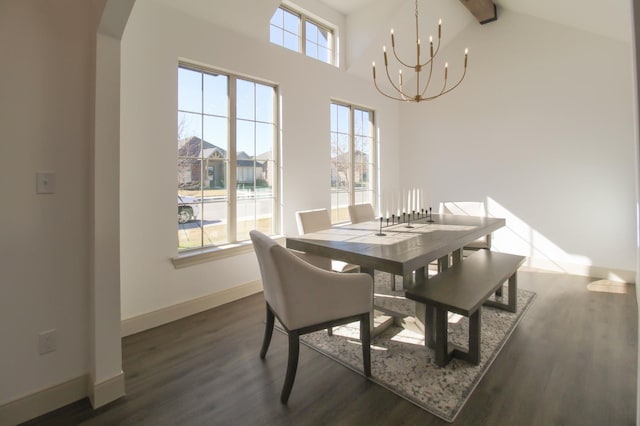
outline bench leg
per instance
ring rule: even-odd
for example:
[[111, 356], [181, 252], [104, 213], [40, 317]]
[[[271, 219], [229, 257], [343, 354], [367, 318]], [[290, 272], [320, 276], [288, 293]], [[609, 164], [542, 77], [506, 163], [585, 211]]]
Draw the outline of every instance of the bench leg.
[[495, 296], [498, 297], [502, 297], [503, 295], [503, 287], [501, 286], [497, 291], [496, 289]]
[[509, 278], [508, 287], [508, 295], [509, 301], [508, 303], [509, 311], [515, 313], [517, 310], [517, 271]]
[[468, 350], [465, 352], [464, 350], [454, 347], [451, 356], [468, 362], [478, 366], [480, 359], [481, 329], [481, 307], [473, 313], [469, 318]]
[[[435, 363], [440, 367], [444, 367], [454, 357], [468, 362], [475, 365], [480, 364], [481, 334], [481, 308], [475, 311], [469, 318], [468, 343], [467, 351], [452, 345], [452, 351], [449, 351], [448, 332], [448, 311], [444, 309], [426, 306], [435, 311], [434, 322], [434, 326], [432, 327], [435, 353]], [[428, 334], [430, 332], [425, 329], [425, 340], [429, 339]]]
[[484, 305], [494, 307], [511, 312], [515, 313], [517, 310], [517, 271], [511, 275], [508, 281], [508, 303], [503, 303], [491, 300], [484, 301]]
[[429, 348], [436, 349], [436, 336], [438, 332], [436, 322], [436, 309], [431, 305], [423, 305], [425, 310], [425, 320], [424, 324], [425, 332], [425, 343]]

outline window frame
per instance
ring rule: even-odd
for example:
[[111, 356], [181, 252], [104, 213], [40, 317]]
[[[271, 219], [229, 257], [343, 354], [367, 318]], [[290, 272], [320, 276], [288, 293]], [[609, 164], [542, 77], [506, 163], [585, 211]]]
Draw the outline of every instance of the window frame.
[[[348, 135], [349, 143], [349, 164], [348, 177], [350, 182], [348, 191], [349, 197], [349, 205], [356, 204], [355, 198], [356, 190], [355, 180], [356, 138], [362, 135], [356, 135], [355, 128], [355, 110], [359, 110], [371, 114], [370, 126], [371, 140], [371, 152], [370, 157], [371, 171], [371, 175], [368, 180], [370, 184], [373, 209], [377, 211], [379, 189], [377, 176], [378, 170], [378, 164], [376, 127], [375, 123], [376, 115], [374, 110], [360, 105], [333, 99], [330, 102], [330, 112], [331, 110], [331, 105], [336, 105], [340, 107], [345, 107], [349, 109], [349, 131]], [[347, 223], [349, 221], [333, 221], [334, 216], [331, 213], [331, 219], [332, 225]], [[331, 137], [332, 129], [330, 128], [330, 135], [329, 140], [331, 145]], [[332, 119], [330, 116], [330, 126]], [[330, 192], [332, 187], [330, 182]], [[333, 211], [333, 205], [331, 207]]]
[[[324, 22], [318, 18], [288, 5], [282, 4], [277, 8], [299, 17], [298, 26], [299, 31], [298, 44], [298, 49], [296, 52], [308, 57], [333, 66], [338, 66], [337, 49], [336, 43], [337, 37], [336, 38], [337, 27], [328, 23]], [[307, 40], [307, 21], [320, 29], [327, 31], [328, 39], [329, 61], [325, 61], [315, 56], [310, 56], [307, 52], [306, 46]], [[279, 44], [271, 41], [271, 36], [269, 36], [270, 43], [280, 46], [289, 50], [293, 50], [284, 46], [284, 44]], [[269, 28], [275, 27], [286, 33], [285, 29], [274, 25], [270, 22]]]
[[[248, 252], [252, 250], [250, 239], [238, 240], [238, 199], [237, 176], [238, 171], [237, 158], [238, 143], [237, 138], [238, 112], [237, 114], [238, 99], [236, 91], [238, 80], [256, 84], [267, 86], [273, 89], [273, 134], [272, 157], [273, 166], [272, 199], [273, 210], [272, 221], [272, 237], [276, 238], [280, 237], [281, 225], [280, 190], [281, 186], [280, 161], [280, 134], [281, 122], [279, 86], [275, 83], [244, 75], [201, 65], [180, 59], [175, 70], [182, 68], [204, 74], [217, 75], [222, 75], [227, 78], [228, 102], [228, 112], [227, 123], [228, 129], [226, 150], [228, 163], [226, 167], [227, 215], [227, 241], [220, 244], [205, 244], [203, 231], [201, 235], [200, 247], [180, 249], [180, 241], [176, 241], [176, 248], [178, 255], [172, 258], [173, 265], [178, 268]], [[204, 204], [201, 199], [199, 206], [202, 213]], [[176, 103], [176, 110], [179, 115], [182, 111]], [[263, 122], [254, 117], [253, 122], [258, 123]], [[202, 180], [199, 189], [204, 190]], [[253, 177], [255, 186], [256, 178], [255, 173]], [[179, 84], [175, 87], [179, 92]], [[254, 161], [256, 156], [260, 153], [255, 152]]]

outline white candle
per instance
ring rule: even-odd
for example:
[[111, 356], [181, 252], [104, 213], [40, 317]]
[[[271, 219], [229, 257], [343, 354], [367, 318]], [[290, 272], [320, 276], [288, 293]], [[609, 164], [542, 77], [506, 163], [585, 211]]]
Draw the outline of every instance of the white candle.
[[390, 211], [389, 202], [390, 204], [389, 196], [388, 192], [385, 192], [385, 217], [389, 217], [389, 209]]
[[412, 190], [412, 201], [413, 199], [412, 211], [415, 211], [417, 204], [417, 195], [416, 190], [414, 187]]

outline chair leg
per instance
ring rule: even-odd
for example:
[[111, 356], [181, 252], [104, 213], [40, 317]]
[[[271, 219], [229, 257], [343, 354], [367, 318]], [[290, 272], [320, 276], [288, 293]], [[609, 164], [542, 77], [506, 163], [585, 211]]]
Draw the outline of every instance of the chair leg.
[[260, 353], [260, 358], [264, 359], [270, 344], [274, 327], [274, 315], [267, 303], [266, 310], [266, 320], [265, 329], [262, 347]]
[[371, 342], [370, 323], [370, 317], [369, 313], [365, 313], [362, 317], [360, 324], [360, 334], [363, 353], [363, 360], [364, 372], [366, 377], [371, 377], [371, 355], [370, 346]]
[[281, 403], [286, 405], [295, 379], [297, 368], [299, 353], [299, 335], [297, 331], [291, 331], [288, 333], [289, 347], [289, 352], [286, 376], [281, 395]]

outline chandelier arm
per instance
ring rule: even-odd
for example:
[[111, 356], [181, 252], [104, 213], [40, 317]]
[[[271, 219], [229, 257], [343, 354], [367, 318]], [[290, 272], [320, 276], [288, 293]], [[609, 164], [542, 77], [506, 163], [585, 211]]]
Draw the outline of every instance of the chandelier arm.
[[[453, 86], [445, 91], [443, 91], [437, 95], [421, 99], [427, 101], [435, 99], [454, 90], [463, 80], [466, 74], [466, 69], [465, 67], [463, 74], [458, 82]], [[445, 81], [445, 85], [446, 87], [446, 83]]]
[[389, 82], [392, 86], [403, 98], [404, 101], [405, 99], [404, 98], [413, 98], [402, 91], [401, 88], [397, 87], [396, 85], [391, 78], [389, 72], [388, 68], [385, 64], [385, 69], [387, 77], [389, 81]]
[[410, 65], [401, 60], [398, 56], [396, 52], [395, 45], [392, 45], [392, 51], [394, 55], [394, 56], [399, 63], [408, 68], [415, 68], [415, 66]]
[[[431, 63], [429, 69], [429, 75], [425, 86], [423, 90], [420, 94], [421, 99], [424, 99], [424, 96], [427, 91], [431, 81], [433, 68], [433, 63]], [[445, 80], [445, 86], [446, 84], [446, 78]]]
[[382, 91], [379, 87], [376, 80], [374, 78], [374, 85], [378, 92], [384, 96], [391, 99], [399, 101], [410, 102], [412, 101], [412, 99], [404, 98], [402, 98], [391, 96]]

